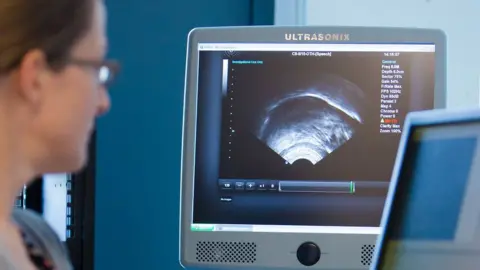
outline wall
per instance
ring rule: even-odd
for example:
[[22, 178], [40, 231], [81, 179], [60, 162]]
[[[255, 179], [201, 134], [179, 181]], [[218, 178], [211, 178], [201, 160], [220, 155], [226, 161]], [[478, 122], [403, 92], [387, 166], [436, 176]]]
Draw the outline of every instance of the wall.
[[180, 154], [185, 58], [187, 34], [191, 28], [201, 26], [273, 24], [273, 0], [211, 0], [205, 1], [185, 0], [169, 1], [147, 0], [106, 0], [109, 13], [109, 31], [111, 56], [120, 59], [124, 67], [118, 81], [112, 89], [113, 108], [110, 114], [98, 122], [96, 191], [95, 270], [150, 269], [180, 269], [178, 262], [178, 241]]
[[479, 105], [479, 92], [480, 66], [476, 63], [480, 62], [480, 55], [477, 48], [480, 43], [480, 33], [478, 29], [480, 22], [478, 15], [480, 8], [480, 1], [464, 0], [457, 1], [445, 0], [361, 0], [337, 0], [333, 1], [321, 0], [299, 0], [292, 4], [292, 0], [276, 0], [276, 9], [275, 20], [278, 25], [294, 24], [299, 25], [359, 26], [382, 26], [405, 27], [436, 28], [446, 31], [448, 41], [447, 96], [447, 107], [475, 107]]

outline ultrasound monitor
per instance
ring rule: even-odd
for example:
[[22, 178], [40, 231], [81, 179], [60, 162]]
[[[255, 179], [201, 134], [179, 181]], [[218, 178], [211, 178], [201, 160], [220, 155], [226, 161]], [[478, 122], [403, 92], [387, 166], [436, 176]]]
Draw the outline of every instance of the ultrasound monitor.
[[380, 222], [405, 117], [408, 112], [445, 107], [445, 38], [442, 32], [434, 30], [412, 29], [344, 27], [272, 27], [203, 28], [192, 30], [188, 39], [181, 181], [180, 261], [183, 266], [204, 268], [299, 269], [307, 266], [311, 269], [368, 269], [377, 236], [380, 231]]
[[415, 269], [430, 270], [449, 269], [478, 270], [480, 263], [480, 182], [480, 110], [464, 112], [422, 112], [409, 115], [401, 142], [382, 221], [384, 231], [378, 239], [378, 245], [372, 269], [379, 270], [408, 270]]

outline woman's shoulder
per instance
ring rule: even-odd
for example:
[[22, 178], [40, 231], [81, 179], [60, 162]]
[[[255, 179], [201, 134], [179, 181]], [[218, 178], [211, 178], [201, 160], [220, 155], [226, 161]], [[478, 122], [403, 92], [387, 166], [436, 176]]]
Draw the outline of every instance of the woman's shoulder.
[[23, 234], [25, 234], [32, 238], [38, 238], [38, 240], [48, 244], [57, 244], [61, 242], [58, 236], [51, 227], [45, 220], [42, 216], [35, 212], [31, 210], [25, 209], [14, 209], [12, 213], [12, 218], [14, 223], [16, 224]]
[[57, 269], [71, 269], [71, 266], [68, 252], [64, 244], [50, 225], [46, 222], [42, 216], [33, 211], [24, 209], [15, 209], [12, 214], [13, 220], [21, 231], [25, 244], [33, 257], [34, 253], [40, 253], [42, 257], [53, 263]]
[[14, 222], [19, 222], [23, 223], [23, 222], [40, 224], [41, 226], [48, 225], [41, 215], [29, 209], [15, 208], [12, 212], [12, 217]]
[[27, 230], [31, 227], [38, 226], [42, 229], [45, 230], [45, 229], [54, 231], [51, 228], [42, 216], [36, 212], [28, 209], [15, 208], [12, 212], [12, 219], [19, 227], [23, 229], [23, 227], [28, 227]]

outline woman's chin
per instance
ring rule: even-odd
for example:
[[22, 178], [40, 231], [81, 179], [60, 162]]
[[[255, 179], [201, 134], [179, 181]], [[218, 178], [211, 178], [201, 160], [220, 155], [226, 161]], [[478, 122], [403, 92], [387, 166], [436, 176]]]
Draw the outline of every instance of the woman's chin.
[[46, 172], [52, 173], [73, 173], [77, 172], [81, 170], [86, 166], [88, 159], [88, 149], [82, 149], [74, 153], [70, 153], [59, 156], [44, 166], [42, 174]]

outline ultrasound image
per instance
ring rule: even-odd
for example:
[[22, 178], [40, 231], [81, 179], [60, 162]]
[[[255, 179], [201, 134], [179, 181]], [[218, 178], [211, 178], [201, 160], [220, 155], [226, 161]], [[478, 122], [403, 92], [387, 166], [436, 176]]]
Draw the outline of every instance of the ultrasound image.
[[359, 124], [363, 122], [361, 114], [364, 98], [363, 92], [358, 86], [347, 80], [338, 76], [329, 74], [320, 76], [317, 82], [312, 87], [305, 89], [295, 89], [277, 98], [265, 107], [265, 113], [261, 116], [256, 137], [263, 142], [284, 159], [287, 163], [292, 164], [300, 160], [306, 160], [315, 165], [348, 141], [353, 137]]

